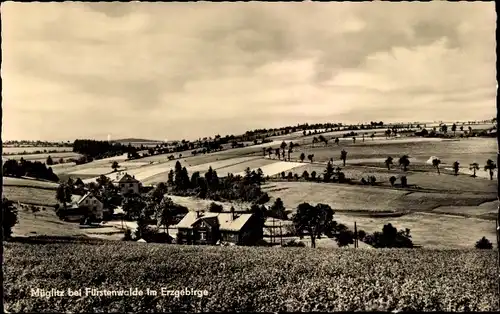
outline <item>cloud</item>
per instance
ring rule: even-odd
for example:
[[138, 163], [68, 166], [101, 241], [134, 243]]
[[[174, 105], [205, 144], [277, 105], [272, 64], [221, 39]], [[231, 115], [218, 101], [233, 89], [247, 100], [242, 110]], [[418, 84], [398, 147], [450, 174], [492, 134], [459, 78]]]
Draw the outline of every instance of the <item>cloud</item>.
[[[3, 4], [3, 52], [2, 74], [4, 89], [5, 138], [71, 138], [95, 135], [105, 139], [110, 132], [113, 137], [194, 138], [210, 133], [238, 133], [247, 129], [308, 121], [338, 121], [351, 122], [410, 118], [428, 120], [488, 118], [495, 113], [496, 16], [493, 4], [460, 2], [404, 3], [373, 2], [369, 3], [209, 3], [119, 3], [10, 3]], [[52, 122], [50, 126], [41, 127], [39, 120]], [[21, 127], [18, 121], [22, 121], [30, 127]], [[67, 126], [63, 133], [57, 125]]]

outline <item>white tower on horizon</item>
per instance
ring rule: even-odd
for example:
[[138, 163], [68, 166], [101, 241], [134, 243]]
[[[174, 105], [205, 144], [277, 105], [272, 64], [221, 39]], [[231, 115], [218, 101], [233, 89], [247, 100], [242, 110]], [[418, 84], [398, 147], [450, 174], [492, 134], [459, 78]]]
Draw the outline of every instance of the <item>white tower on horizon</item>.
[[110, 142], [111, 140], [111, 136], [109, 133], [107, 136], [107, 141]]

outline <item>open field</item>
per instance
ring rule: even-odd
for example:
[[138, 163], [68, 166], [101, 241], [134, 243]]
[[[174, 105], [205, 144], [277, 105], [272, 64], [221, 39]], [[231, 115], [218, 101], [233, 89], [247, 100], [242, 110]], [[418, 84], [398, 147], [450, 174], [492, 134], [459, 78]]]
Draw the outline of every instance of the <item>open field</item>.
[[425, 248], [474, 248], [475, 243], [484, 236], [496, 247], [495, 221], [438, 214], [424, 213], [417, 213], [406, 215], [399, 217], [382, 217], [378, 218], [362, 216], [348, 215], [344, 213], [336, 213], [333, 218], [341, 223], [347, 225], [350, 229], [354, 229], [354, 222], [357, 223], [358, 230], [363, 230], [370, 233], [377, 231], [381, 231], [385, 224], [390, 223], [398, 229], [410, 228], [411, 232], [412, 240], [414, 244], [423, 246]]
[[[126, 243], [97, 243], [91, 244], [67, 243], [39, 245], [34, 249], [33, 244], [6, 243], [4, 255], [4, 306], [8, 312], [34, 312], [38, 311], [67, 312], [110, 312], [179, 311], [183, 312], [220, 311], [331, 311], [373, 310], [392, 311], [493, 311], [497, 309], [496, 280], [496, 253], [492, 251], [464, 250], [392, 250], [277, 248], [175, 246], [156, 244]], [[165, 296], [107, 297], [84, 296], [80, 297], [34, 298], [29, 296], [32, 287], [47, 289], [75, 290], [87, 287], [110, 290], [136, 288], [140, 290], [181, 289], [207, 290], [208, 297], [182, 296], [178, 298]]]
[[64, 147], [50, 146], [38, 147], [34, 146], [26, 147], [15, 147], [9, 146], [11, 147], [2, 147], [3, 154], [18, 154], [29, 153], [27, 154], [37, 151], [42, 151], [40, 152], [47, 151], [70, 152], [72, 152], [72, 147]]
[[120, 230], [119, 223], [115, 228], [114, 224], [95, 226], [83, 228], [77, 223], [66, 222], [61, 220], [57, 217], [53, 208], [49, 207], [45, 207], [44, 209], [35, 214], [26, 209], [18, 208], [18, 224], [15, 225], [13, 229], [13, 236], [17, 237], [48, 236], [64, 237], [69, 236], [73, 237], [98, 238], [108, 240], [121, 240], [123, 236], [123, 231]]
[[497, 147], [496, 139], [492, 138], [472, 138], [455, 141], [415, 141], [415, 138], [405, 142], [392, 142], [373, 144], [368, 141], [364, 143], [357, 141], [356, 144], [343, 144], [338, 146], [331, 142], [327, 147], [317, 143], [315, 148], [310, 145], [297, 147], [291, 155], [291, 160], [298, 160], [301, 153], [310, 154], [314, 154], [314, 161], [326, 162], [333, 158], [338, 161], [340, 157], [340, 152], [343, 148], [348, 152], [347, 163], [354, 159], [359, 159], [386, 158], [392, 156], [396, 164], [399, 157], [405, 154], [413, 158], [415, 162], [424, 163], [428, 160], [430, 156], [435, 156], [439, 157], [444, 165], [449, 165], [458, 160], [463, 167], [468, 167], [469, 163], [478, 162], [481, 166], [489, 159], [495, 160]]
[[29, 178], [21, 178], [7, 177], [3, 177], [3, 186], [8, 186], [29, 187], [39, 188], [54, 189], [54, 190], [57, 188], [58, 184], [53, 182], [47, 181], [38, 180]]
[[397, 212], [416, 211], [429, 211], [439, 206], [476, 206], [487, 201], [491, 201], [496, 199], [496, 195], [479, 195], [472, 193], [464, 193], [449, 195], [438, 193], [410, 192], [400, 189], [391, 189], [382, 187], [362, 186], [354, 186], [345, 184], [306, 182], [273, 182], [264, 186], [264, 191], [274, 198], [281, 198], [287, 208], [295, 209], [301, 202], [308, 202], [312, 204], [321, 203], [329, 204], [333, 208], [338, 210], [371, 211]]
[[30, 187], [14, 186], [3, 186], [3, 196], [9, 199], [9, 200], [17, 202], [18, 201], [22, 203], [39, 205], [44, 206], [54, 206], [58, 203], [55, 198], [55, 189], [46, 189]]
[[3, 162], [10, 159], [19, 160], [22, 158], [25, 160], [45, 162], [49, 155], [50, 155], [53, 160], [53, 161], [57, 161], [61, 158], [65, 159], [72, 158], [78, 158], [82, 156], [80, 154], [72, 152], [59, 152], [55, 153], [45, 153], [39, 154], [17, 155], [3, 155], [2, 158]]

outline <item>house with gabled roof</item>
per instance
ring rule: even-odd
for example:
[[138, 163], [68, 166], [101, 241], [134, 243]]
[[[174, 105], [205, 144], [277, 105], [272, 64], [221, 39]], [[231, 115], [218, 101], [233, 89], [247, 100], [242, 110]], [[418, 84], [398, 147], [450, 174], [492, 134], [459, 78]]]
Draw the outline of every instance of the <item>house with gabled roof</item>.
[[92, 192], [88, 192], [84, 195], [71, 195], [71, 201], [66, 207], [63, 212], [64, 219], [71, 221], [77, 221], [83, 218], [91, 216], [98, 220], [102, 220], [103, 218], [104, 206], [102, 201]]
[[263, 229], [256, 215], [249, 213], [238, 213], [232, 212], [218, 213], [189, 211], [177, 225], [172, 227], [177, 227], [177, 244], [183, 244], [214, 245], [218, 243], [225, 242], [232, 243], [238, 245], [255, 245], [258, 241], [262, 239]]
[[118, 186], [122, 195], [133, 193], [131, 194], [140, 194], [141, 182], [134, 177], [136, 176], [132, 176], [127, 173], [121, 174], [123, 175], [118, 174], [115, 180], [113, 180], [113, 183]]

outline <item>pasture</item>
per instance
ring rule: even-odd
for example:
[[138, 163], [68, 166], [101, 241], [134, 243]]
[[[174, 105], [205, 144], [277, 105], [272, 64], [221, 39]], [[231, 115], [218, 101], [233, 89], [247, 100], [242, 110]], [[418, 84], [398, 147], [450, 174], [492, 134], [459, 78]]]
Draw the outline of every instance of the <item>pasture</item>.
[[480, 195], [472, 193], [459, 193], [451, 195], [439, 193], [411, 192], [401, 189], [394, 189], [382, 187], [362, 186], [357, 186], [344, 184], [307, 182], [273, 182], [264, 186], [264, 190], [273, 198], [281, 198], [287, 208], [295, 209], [301, 202], [308, 202], [312, 204], [321, 203], [329, 204], [334, 209], [347, 211], [351, 210], [369, 212], [373, 211], [392, 212], [423, 211], [428, 211], [440, 206], [476, 206], [487, 201], [491, 201], [496, 199], [496, 195], [492, 194], [488, 195]]
[[67, 159], [72, 158], [76, 159], [81, 157], [82, 155], [72, 152], [58, 152], [56, 153], [47, 153], [35, 154], [21, 155], [23, 154], [17, 155], [2, 155], [2, 158], [3, 162], [10, 159], [19, 160], [22, 158], [25, 160], [34, 161], [39, 161], [43, 163], [45, 163], [49, 155], [50, 155], [54, 162], [59, 161], [60, 158]]
[[37, 187], [15, 186], [3, 186], [3, 197], [5, 197], [12, 201], [24, 203], [44, 206], [53, 207], [57, 204], [55, 197], [55, 189], [44, 189]]
[[[123, 242], [97, 243], [66, 243], [39, 245], [34, 249], [33, 244], [6, 243], [4, 249], [4, 307], [9, 312], [36, 312], [40, 311], [63, 312], [123, 312], [172, 311], [179, 312], [260, 311], [271, 312], [294, 311], [434, 311], [493, 311], [497, 309], [497, 278], [496, 253], [492, 251], [467, 250], [387, 249], [377, 250], [349, 249], [333, 250], [329, 249], [183, 246]], [[207, 290], [207, 297], [191, 296], [170, 297], [162, 295], [126, 297], [114, 296], [106, 297], [86, 296], [78, 297], [36, 298], [30, 297], [30, 288], [73, 290], [86, 287], [110, 290], [136, 288], [145, 292], [147, 288], [160, 291], [161, 288]]]
[[6, 146], [2, 147], [3, 154], [30, 154], [34, 152], [40, 151], [41, 152], [53, 151], [64, 152], [72, 152], [72, 148], [70, 147], [45, 146], [39, 146], [17, 147], [9, 146], [5, 147]]

